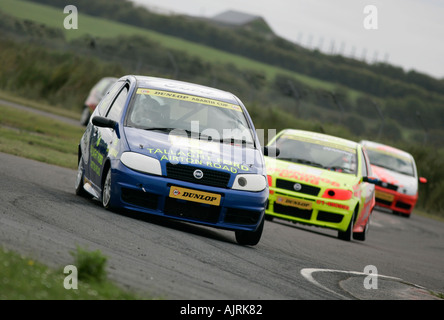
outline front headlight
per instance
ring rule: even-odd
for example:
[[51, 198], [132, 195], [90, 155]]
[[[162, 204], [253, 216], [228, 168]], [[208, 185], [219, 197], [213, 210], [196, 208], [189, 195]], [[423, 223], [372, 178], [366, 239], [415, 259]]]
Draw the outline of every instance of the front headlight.
[[354, 193], [350, 190], [343, 189], [329, 188], [328, 190], [327, 188], [322, 196], [324, 198], [326, 198], [336, 200], [349, 200], [352, 198], [353, 194]]
[[124, 165], [133, 170], [145, 173], [157, 175], [161, 175], [162, 174], [160, 162], [157, 159], [143, 155], [143, 154], [131, 152], [126, 152], [122, 154], [120, 161], [124, 164]]
[[398, 187], [398, 192], [407, 195], [413, 196], [417, 194], [417, 189], [418, 191], [417, 185], [415, 185], [409, 184], [411, 185], [406, 185], [402, 187]]
[[265, 176], [260, 175], [256, 174], [240, 174], [236, 176], [232, 189], [238, 190], [251, 191], [261, 191], [265, 189], [266, 187], [267, 182]]

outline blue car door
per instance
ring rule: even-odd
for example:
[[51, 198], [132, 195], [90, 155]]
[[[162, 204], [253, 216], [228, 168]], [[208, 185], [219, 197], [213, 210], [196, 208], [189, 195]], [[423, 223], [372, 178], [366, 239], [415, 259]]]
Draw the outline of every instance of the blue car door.
[[[89, 146], [89, 176], [91, 181], [97, 190], [101, 190], [103, 177], [103, 170], [109, 155], [110, 150], [115, 150], [115, 146], [118, 145], [119, 136], [115, 129], [100, 127], [93, 125]], [[120, 122], [122, 111], [127, 102], [129, 88], [128, 84], [122, 82], [118, 82], [100, 104], [97, 111], [93, 116], [100, 116], [108, 118], [117, 122]], [[116, 154], [112, 151], [112, 155]]]

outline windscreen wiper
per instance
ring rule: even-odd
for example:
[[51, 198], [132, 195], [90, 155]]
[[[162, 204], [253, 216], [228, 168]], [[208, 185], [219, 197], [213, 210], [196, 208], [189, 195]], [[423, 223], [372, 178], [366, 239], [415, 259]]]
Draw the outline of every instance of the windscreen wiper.
[[149, 131], [157, 131], [170, 132], [178, 128], [159, 127], [145, 127], [141, 128], [141, 129]]
[[396, 170], [388, 166], [380, 164], [374, 163], [373, 164], [373, 165], [384, 168], [389, 170], [393, 170], [396, 171]]
[[291, 158], [279, 157], [276, 159], [282, 160], [289, 161], [302, 164], [308, 165], [321, 168], [324, 168], [324, 166], [318, 163], [304, 159], [296, 158]]
[[331, 167], [327, 167], [327, 169], [334, 171], [342, 170], [343, 172], [348, 173], [353, 173], [353, 170], [349, 168], [347, 168], [340, 166], [329, 166]]
[[168, 133], [175, 130], [183, 132], [186, 132], [189, 138], [197, 138], [201, 139], [202, 138], [206, 140], [207, 141], [212, 141], [211, 136], [206, 135], [201, 133], [201, 132], [192, 131], [187, 129], [168, 127], [144, 127], [143, 130], [152, 131], [157, 131], [168, 132]]
[[213, 141], [217, 141], [221, 143], [239, 144], [245, 145], [249, 144], [253, 145], [255, 144], [251, 141], [248, 141], [244, 139], [228, 138], [221, 138], [223, 139], [215, 140]]

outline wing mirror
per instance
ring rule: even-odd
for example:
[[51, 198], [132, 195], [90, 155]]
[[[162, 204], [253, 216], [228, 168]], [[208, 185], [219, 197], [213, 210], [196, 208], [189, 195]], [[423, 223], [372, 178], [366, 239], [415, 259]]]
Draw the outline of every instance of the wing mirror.
[[374, 177], [364, 176], [363, 178], [363, 182], [366, 182], [374, 184], [378, 184], [380, 181], [379, 179]]
[[117, 122], [113, 120], [100, 116], [95, 116], [94, 118], [93, 116], [92, 122], [95, 126], [108, 128], [115, 129], [117, 128]]

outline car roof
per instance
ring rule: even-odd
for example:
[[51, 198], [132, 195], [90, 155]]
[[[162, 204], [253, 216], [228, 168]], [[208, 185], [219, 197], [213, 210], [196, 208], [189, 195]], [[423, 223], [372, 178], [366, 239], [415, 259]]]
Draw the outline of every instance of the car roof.
[[346, 147], [354, 149], [356, 149], [359, 145], [357, 142], [350, 140], [330, 135], [321, 133], [303, 130], [295, 129], [286, 129], [282, 131], [282, 134], [298, 136], [299, 137], [303, 137], [310, 138], [316, 140], [320, 140], [340, 145]]
[[170, 79], [147, 76], [133, 75], [133, 76], [137, 82], [137, 87], [143, 87], [161, 90], [170, 91], [191, 95], [209, 98], [221, 101], [228, 102], [235, 104], [241, 104], [239, 99], [233, 94], [229, 92], [215, 88], [211, 87], [183, 81]]
[[361, 140], [359, 143], [364, 146], [367, 146], [374, 149], [379, 149], [383, 151], [388, 152], [402, 156], [409, 158], [413, 158], [413, 156], [409, 153], [403, 150], [396, 148], [392, 146], [372, 141], [366, 140]]

